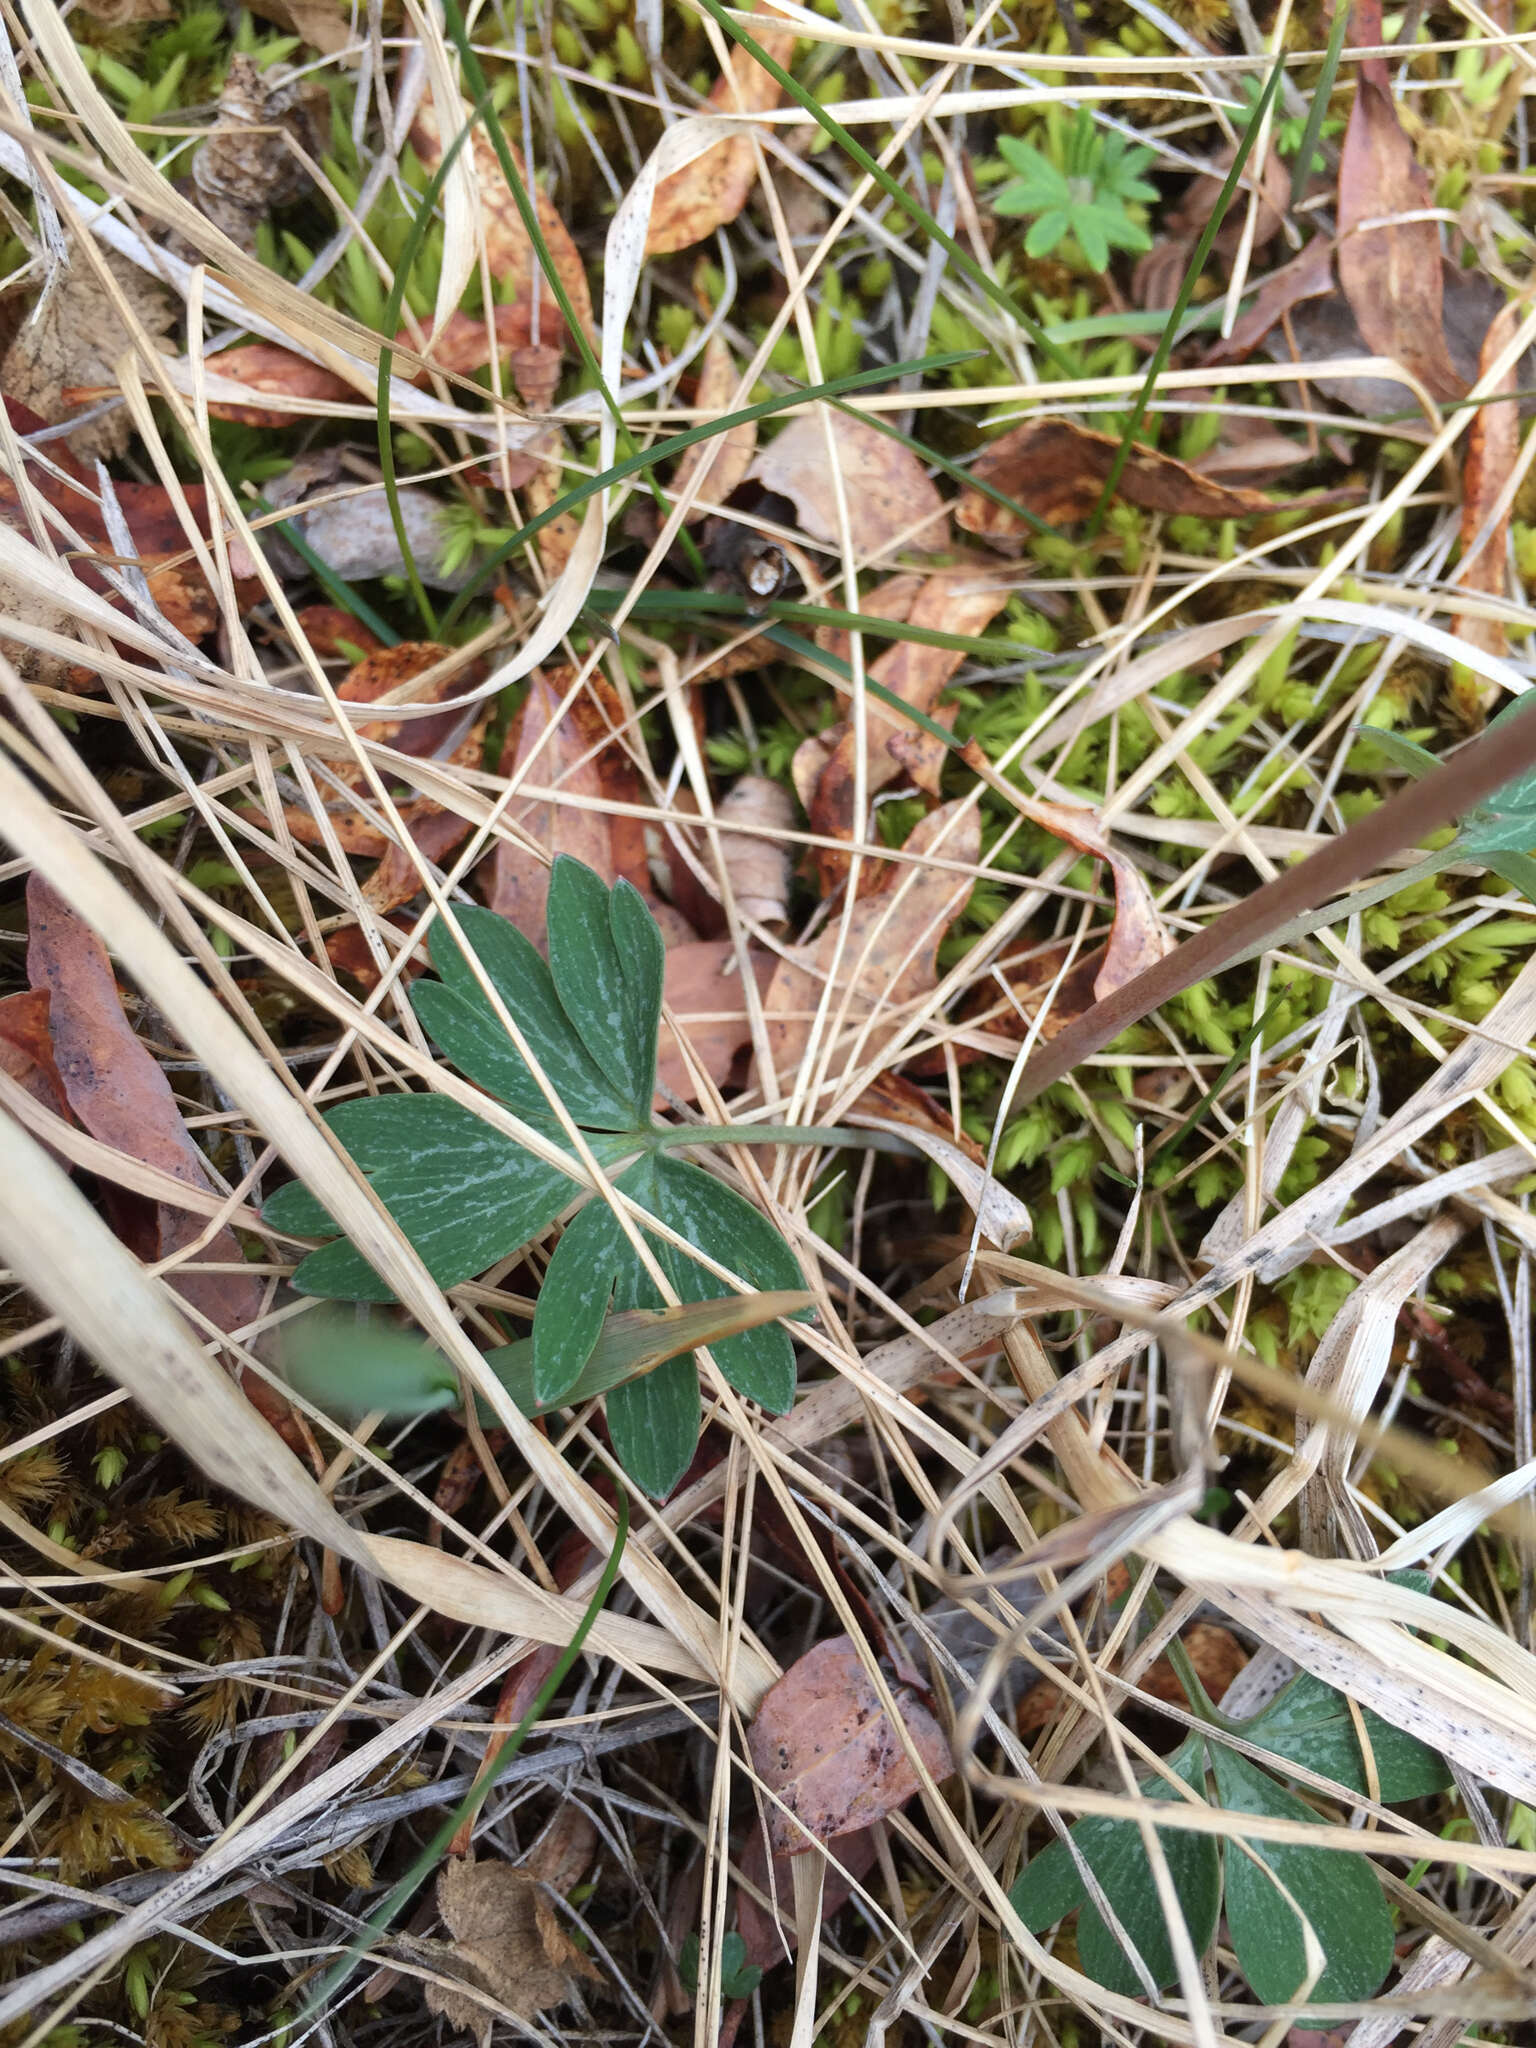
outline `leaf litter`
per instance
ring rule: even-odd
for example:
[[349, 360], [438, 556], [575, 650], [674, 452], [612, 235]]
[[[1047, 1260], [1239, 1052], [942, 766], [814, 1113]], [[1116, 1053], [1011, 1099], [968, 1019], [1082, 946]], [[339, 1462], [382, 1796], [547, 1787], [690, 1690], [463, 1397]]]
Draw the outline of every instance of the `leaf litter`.
[[[216, 63], [187, 46], [199, 108], [132, 99], [128, 67], [165, 78], [153, 7], [75, 73], [39, 19], [87, 176], [126, 200], [95, 231], [132, 302], [133, 276], [167, 393], [195, 391], [177, 300], [192, 282], [175, 264], [198, 252], [173, 176], [263, 265], [197, 286], [221, 321], [209, 428], [194, 407], [118, 405], [98, 423], [118, 474], [89, 471], [90, 443], [34, 438], [114, 396], [124, 343], [84, 298], [78, 259], [3, 370], [14, 431], [65, 561], [37, 546], [37, 500], [12, 476], [4, 504], [12, 643], [25, 655], [28, 772], [60, 794], [49, 854], [85, 893], [105, 853], [394, 1205], [364, 1131], [380, 1103], [419, 1119], [401, 1187], [440, 1167], [462, 1227], [486, 1221], [474, 1163], [509, 1121], [553, 1144], [543, 1093], [507, 1087], [505, 1029], [482, 1002], [468, 1037], [443, 1025], [470, 985], [425, 927], [423, 863], [495, 962], [518, 933], [551, 956], [550, 863], [574, 856], [611, 905], [622, 880], [661, 938], [635, 924], [622, 969], [643, 952], [651, 1016], [535, 1053], [567, 1077], [623, 1042], [624, 1117], [686, 1123], [699, 1099], [743, 1134], [792, 1102], [842, 1136], [818, 1148], [727, 1145], [717, 1135], [638, 1197], [681, 1241], [711, 1239], [697, 1181], [741, 1202], [819, 1291], [774, 1384], [685, 1362], [663, 1384], [694, 1406], [554, 1409], [525, 1440], [420, 1418], [381, 1466], [333, 1466], [325, 1542], [390, 1527], [368, 1556], [404, 1572], [400, 1549], [429, 1553], [436, 1575], [367, 1589], [371, 1635], [335, 1581], [278, 1580], [295, 1628], [323, 1613], [332, 1663], [272, 1622], [255, 1574], [203, 1562], [163, 1615], [103, 1611], [153, 1659], [163, 1639], [210, 1667], [274, 1653], [304, 1742], [394, 1627], [398, 1588], [427, 1610], [402, 1686], [353, 1752], [325, 1739], [284, 1782], [266, 1820], [198, 1841], [176, 1912], [133, 1906], [0, 1992], [0, 2025], [68, 1992], [98, 1961], [110, 1966], [86, 2018], [174, 2038], [157, 2002], [216, 1869], [243, 1876], [276, 1844], [318, 1870], [310, 1834], [462, 1769], [464, 1707], [503, 1637], [541, 1616], [568, 1636], [626, 1464], [660, 1500], [626, 1567], [638, 1600], [565, 1687], [580, 1746], [554, 1722], [441, 1878], [441, 1952], [420, 1923], [395, 1953], [434, 1976], [438, 2011], [485, 2039], [488, 2001], [553, 2034], [573, 1991], [608, 2028], [695, 1936], [717, 1944], [720, 1903], [740, 1936], [720, 1952], [723, 2042], [758, 1992], [770, 2029], [794, 1994], [803, 1832], [770, 1855], [706, 1718], [719, 1705], [758, 1733], [798, 1696], [788, 1798], [817, 1840], [828, 1940], [801, 1960], [803, 2011], [831, 2011], [850, 1958], [882, 2026], [934, 2003], [984, 2036], [1026, 1976], [1100, 2031], [1146, 2027], [1146, 1969], [1189, 1999], [1134, 1814], [1152, 1817], [1198, 1950], [1215, 1934], [1214, 1867], [1227, 1928], [1204, 1958], [1221, 1999], [1435, 1995], [1492, 2022], [1518, 1974], [1531, 1738], [1516, 1474], [1530, 1247], [1518, 1165], [1529, 1149], [1528, 810], [1518, 792], [1463, 821], [1455, 857], [1379, 881], [1381, 900], [1141, 1017], [1064, 1082], [1009, 1112], [1001, 1090], [1021, 1037], [1081, 1019], [1395, 783], [1459, 751], [1516, 692], [1529, 508], [1516, 485], [1524, 364], [1469, 417], [1402, 418], [1410, 387], [1339, 375], [1329, 360], [1379, 354], [1448, 407], [1508, 346], [1530, 235], [1493, 39], [1449, 53], [1422, 43], [1410, 76], [1355, 52], [1380, 44], [1379, 16], [1357, 7], [1335, 86], [1319, 71], [1314, 26], [1102, 514], [1130, 394], [1265, 71], [1222, 70], [1219, 109], [1181, 54], [1150, 80], [1163, 35], [1095, 20], [1103, 122], [1160, 150], [1146, 223], [1117, 223], [1148, 264], [1036, 258], [996, 204], [997, 139], [1050, 133], [980, 31], [934, 105], [943, 45], [758, 19], [751, 32], [860, 136], [866, 57], [915, 126], [890, 172], [1049, 334], [1027, 358], [1011, 316], [721, 29], [666, 12], [580, 21], [503, 63], [494, 23], [474, 28], [537, 215], [639, 444], [723, 411], [744, 381], [786, 399], [848, 363], [960, 353], [871, 400], [942, 459], [815, 405], [785, 424], [737, 425], [609, 491], [607, 531], [569, 515], [494, 565], [496, 536], [549, 507], [601, 417], [482, 131], [411, 279], [397, 338], [461, 381], [486, 375], [536, 419], [451, 387], [452, 425], [395, 419], [400, 506], [425, 582], [454, 596], [436, 626], [414, 617], [369, 417], [380, 282], [402, 258], [391, 215], [444, 160], [436, 110], [477, 92], [446, 43], [445, 92], [412, 111], [392, 45], [352, 66], [352, 27], [336, 9], [272, 1]], [[117, 1127], [140, 1195], [132, 1242], [150, 1262], [184, 1251], [222, 1198], [187, 1127], [227, 1126], [267, 1205], [267, 1265], [244, 1272], [251, 1211], [194, 1262], [224, 1266], [255, 1321], [302, 1314], [267, 1113], [229, 1084], [235, 1068], [167, 1011], [134, 1031], [107, 953], [72, 940], [76, 996], [89, 997], [91, 1043], [137, 1090]], [[446, 1280], [475, 1358], [545, 1300], [583, 1314], [626, 1265], [603, 1196], [551, 1178], [536, 1230]], [[1007, 1634], [1020, 1559], [1083, 1558], [1097, 1576], [1029, 1639], [1065, 1681], [1004, 1855], [994, 1823], [1026, 1784], [987, 1743], [959, 1740], [988, 1645]], [[973, 1604], [983, 1656], [887, 1672], [902, 1727], [888, 1721], [815, 1560], [888, 1643], [939, 1613], [936, 1555], [925, 1544], [979, 1456], [987, 1515], [1015, 1540]], [[140, 1436], [82, 1436], [105, 1425], [26, 1408], [20, 1426], [69, 1458], [67, 1487], [30, 1448], [6, 1460], [7, 1514], [29, 1515], [48, 1571], [78, 1576], [140, 1489]], [[6, 1097], [70, 1155], [103, 1158], [103, 1102], [84, 1087], [52, 986], [0, 992]], [[266, 552], [298, 623], [242, 575], [208, 579], [182, 516], [210, 539], [225, 487], [276, 505], [343, 586], [273, 536]], [[1189, 1397], [1183, 1337], [1137, 1320], [1149, 1301], [1182, 1328], [1219, 1299], [1230, 1352], [1208, 1426], [1222, 1469], [1179, 1467], [1167, 1421]], [[369, 797], [299, 667], [319, 658], [359, 704], [440, 674], [432, 694], [485, 701], [421, 720], [388, 703], [359, 727], [406, 837]], [[1187, 1686], [1287, 1652], [1308, 1666], [1251, 1757], [1224, 1746]], [[649, 1829], [637, 1858], [600, 1847], [591, 1891], [569, 1909], [620, 1961], [596, 1975], [524, 1846], [547, 1822], [579, 1847], [591, 1805], [606, 1844]], [[1381, 1322], [1371, 1282], [1421, 1197], [1433, 1221], [1476, 1219], [1417, 1276], [1412, 1316]], [[996, 1245], [1033, 1211], [1038, 1265], [976, 1262], [1004, 1297], [956, 1296], [976, 1215]], [[314, 1946], [347, 1944], [345, 1847], [306, 1882]], [[1105, 1774], [1089, 1753], [1123, 1721], [1184, 1783]], [[640, 566], [669, 498], [694, 486], [728, 521], [696, 520], [665, 561]], [[342, 958], [395, 960], [421, 1004], [359, 999]], [[1389, 1583], [1379, 1568], [1454, 1556], [1459, 1607]], [[937, 1784], [959, 1764], [965, 1801], [919, 1808], [902, 1773], [907, 1729]], [[166, 616], [196, 645], [149, 646], [125, 530]], [[1437, 1765], [1394, 1787], [1415, 1734], [1454, 1757], [1477, 1820]], [[1388, 1384], [1408, 1445], [1373, 1459], [1365, 1435]], [[998, 1903], [1018, 1848], [1044, 1944]], [[826, 1546], [787, 1551], [771, 1533], [785, 1496]], [[844, 610], [900, 630], [865, 636], [861, 718]], [[1290, 203], [1309, 97], [1322, 125], [1300, 206]], [[122, 914], [106, 932], [146, 988], [141, 930]], [[1216, 1837], [1182, 1824], [1193, 1798], [1244, 1818]], [[1328, 1484], [1276, 1505], [1312, 1442]], [[1084, 1877], [1037, 1805], [1099, 1847]], [[1065, 30], [1031, 31], [1035, 70], [1072, 57]], [[954, 462], [1064, 533], [951, 480]], [[1394, 1930], [1373, 1868], [1409, 1872]], [[946, 1691], [962, 1720], [953, 1747], [923, 1689]], [[860, 1129], [897, 1135], [907, 1156], [861, 1155]], [[1189, 1668], [1152, 1621], [1153, 1571]], [[1201, 2012], [1160, 2015], [1171, 2039], [1203, 2039]], [[451, 301], [482, 229], [489, 273]], [[432, 1139], [429, 1113], [451, 1095], [456, 1147]], [[199, 1783], [241, 1797], [212, 1746]], [[1147, 1572], [1113, 1568], [1128, 1519]], [[228, 1928], [205, 1921], [198, 1955], [230, 1953]], [[159, 1198], [179, 1156], [188, 1211]], [[685, 1255], [646, 1229], [674, 1285]], [[140, 1941], [166, 1944], [140, 1995]], [[180, 221], [168, 249], [130, 222]], [[1267, 489], [1306, 460], [1304, 496]]]

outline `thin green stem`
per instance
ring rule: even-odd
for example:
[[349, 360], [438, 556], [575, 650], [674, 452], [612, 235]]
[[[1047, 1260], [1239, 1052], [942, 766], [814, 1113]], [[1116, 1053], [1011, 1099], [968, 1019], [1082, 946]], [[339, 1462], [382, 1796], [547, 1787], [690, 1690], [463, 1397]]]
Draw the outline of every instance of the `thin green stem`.
[[488, 1768], [429, 1839], [408, 1870], [367, 1918], [362, 1932], [339, 1961], [318, 1980], [301, 2016], [301, 2025], [321, 2016], [448, 1850], [460, 1827], [477, 1813], [502, 1774], [518, 1754], [529, 1731], [540, 1721], [581, 1651], [614, 1586], [629, 1530], [628, 1496], [621, 1490], [617, 1499], [615, 1540], [605, 1566], [576, 1630], [528, 1708]]
[[1219, 228], [1239, 188], [1244, 169], [1284, 75], [1284, 52], [1277, 57], [1241, 141], [1226, 179], [1185, 272], [1180, 291], [1164, 325], [1087, 530], [1090, 538], [1098, 532], [1116, 491], [1161, 375], [1165, 370]]

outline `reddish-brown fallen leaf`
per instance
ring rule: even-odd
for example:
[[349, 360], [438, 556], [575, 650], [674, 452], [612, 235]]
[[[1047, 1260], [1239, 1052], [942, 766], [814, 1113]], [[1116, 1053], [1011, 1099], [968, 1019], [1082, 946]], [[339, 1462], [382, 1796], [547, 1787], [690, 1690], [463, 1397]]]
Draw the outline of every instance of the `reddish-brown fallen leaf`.
[[381, 650], [382, 644], [373, 633], [350, 613], [338, 606], [317, 604], [300, 608], [294, 615], [304, 638], [315, 654], [326, 659], [342, 658], [354, 663], [360, 658]]
[[942, 1782], [955, 1768], [944, 1733], [914, 1688], [896, 1682], [891, 1691], [908, 1739], [892, 1722], [851, 1638], [838, 1635], [813, 1647], [768, 1691], [748, 1732], [750, 1755], [759, 1779], [780, 1801], [765, 1812], [772, 1850], [792, 1856], [808, 1847], [808, 1836], [825, 1843], [870, 1826], [901, 1808], [920, 1788], [924, 1779], [908, 1752], [909, 1743], [929, 1778]]
[[[753, 139], [746, 133], [729, 136], [683, 168], [661, 179], [656, 186], [647, 232], [646, 255], [665, 255], [689, 248], [735, 219], [749, 199], [757, 171]], [[718, 112], [754, 113], [777, 107], [782, 93], [777, 81], [745, 50], [733, 44], [727, 70], [717, 79], [709, 95], [709, 109]], [[787, 67], [795, 45], [794, 28], [754, 25], [754, 38], [774, 62]]]
[[948, 516], [944, 501], [915, 453], [857, 415], [816, 410], [795, 418], [754, 458], [748, 477], [793, 501], [805, 533], [815, 540], [837, 546], [839, 531], [834, 473], [841, 477], [852, 546], [861, 558], [874, 561], [893, 545], [924, 550], [942, 549], [948, 538]]
[[[937, 799], [947, 748], [937, 736], [891, 715], [872, 700], [866, 707], [865, 793], [872, 796], [905, 772], [917, 786]], [[982, 583], [974, 575], [943, 575], [925, 579], [906, 616], [914, 626], [962, 635], [980, 635], [1009, 599], [1009, 589]], [[927, 716], [940, 720], [939, 697], [965, 658], [962, 651], [902, 641], [877, 657], [869, 677]], [[813, 833], [848, 841], [856, 836], [857, 737], [850, 721], [831, 750], [807, 807]], [[848, 871], [848, 855], [822, 846], [815, 855], [824, 894], [842, 882]]]
[[20, 1084], [35, 1101], [66, 1120], [71, 1115], [63, 1080], [56, 1064], [49, 1023], [50, 995], [46, 989], [27, 989], [0, 999], [0, 1070]]
[[[471, 147], [490, 272], [494, 281], [513, 290], [512, 303], [503, 309], [514, 317], [508, 322], [497, 319], [498, 339], [505, 346], [526, 346], [534, 341], [555, 346], [565, 340], [565, 324], [502, 171], [495, 147], [482, 122], [476, 124]], [[530, 181], [520, 152], [507, 140], [516, 173], [533, 198], [540, 231], [578, 323], [590, 340], [593, 334], [591, 298], [584, 266], [559, 212], [538, 181]], [[426, 171], [434, 172], [442, 161], [444, 147], [436, 109], [429, 94], [423, 101], [411, 130], [411, 142]], [[539, 278], [537, 303], [538, 333], [533, 333], [535, 273]]]
[[1204, 359], [1209, 366], [1243, 362], [1295, 305], [1307, 299], [1331, 294], [1335, 289], [1333, 271], [1333, 244], [1325, 237], [1316, 237], [1295, 257], [1270, 274], [1258, 288], [1253, 305], [1234, 324], [1231, 334], [1213, 345]]
[[[549, 511], [565, 490], [562, 467], [567, 445], [565, 433], [557, 426], [551, 426], [538, 435], [523, 453], [538, 459], [523, 486], [525, 515], [529, 522]], [[567, 567], [581, 529], [581, 516], [572, 508], [554, 515], [534, 536], [544, 574], [550, 582], [559, 577]]]
[[[789, 949], [778, 962], [764, 1002], [770, 1048], [781, 1087], [791, 1085], [807, 1049], [817, 1008], [833, 973], [838, 978], [827, 1027], [852, 1033], [847, 1049], [871, 1075], [881, 1072], [905, 1022], [903, 1012], [937, 986], [937, 947], [971, 892], [971, 868], [980, 855], [980, 827], [976, 807], [951, 803], [920, 819], [904, 849], [915, 862], [886, 865], [882, 890], [861, 895], [808, 946]], [[827, 1071], [834, 1079], [843, 1073], [845, 1058], [835, 1054]]]
[[[741, 1856], [742, 1876], [778, 1906], [776, 1913], [764, 1906], [742, 1885], [737, 1893], [737, 1927], [746, 1948], [745, 1962], [767, 1970], [793, 1957], [797, 1946], [791, 1857], [783, 1853], [770, 1856], [763, 1826], [754, 1823]], [[865, 1828], [840, 1836], [827, 1846], [828, 1863], [823, 1882], [821, 1909], [824, 1922], [846, 1903], [875, 1862], [877, 1847], [874, 1828]]]
[[[1118, 437], [1084, 428], [1065, 418], [1048, 417], [1027, 421], [988, 447], [972, 466], [973, 475], [996, 488], [1049, 524], [1068, 524], [1089, 516], [1097, 507], [1119, 446]], [[1131, 453], [1117, 485], [1117, 496], [1146, 510], [1215, 519], [1246, 517], [1272, 509], [1261, 492], [1231, 488], [1208, 478], [1173, 456], [1138, 446]], [[994, 543], [1013, 544], [1032, 530], [1020, 515], [967, 486], [954, 507], [957, 525]]]
[[[686, 517], [690, 525], [705, 517], [708, 503], [723, 504], [747, 475], [757, 447], [757, 422], [750, 421], [732, 426], [725, 434], [695, 444], [682, 453], [671, 481], [672, 494], [679, 497], [701, 470], [707, 470], [699, 498]], [[718, 333], [711, 337], [704, 350], [694, 404], [706, 417], [726, 413], [738, 389], [739, 374], [728, 345]]]
[[[1477, 406], [1467, 433], [1460, 534], [1462, 556], [1453, 576], [1460, 589], [1495, 597], [1504, 595], [1511, 502], [1502, 500], [1520, 453], [1521, 432], [1518, 403], [1512, 399]], [[1480, 651], [1502, 657], [1508, 648], [1503, 621], [1457, 614], [1452, 625], [1455, 636]], [[1512, 302], [1490, 324], [1481, 353], [1481, 376], [1485, 378], [1518, 331], [1525, 309]], [[1479, 679], [1470, 686], [1479, 707], [1499, 694], [1496, 686]], [[1518, 385], [1518, 363], [1505, 372], [1497, 388], [1512, 393]]]
[[[106, 949], [90, 926], [35, 873], [26, 887], [29, 925], [27, 971], [32, 988], [49, 994], [49, 1028], [57, 1071], [71, 1115], [94, 1138], [133, 1159], [152, 1165], [201, 1193], [216, 1190], [158, 1063], [134, 1033], [125, 1014]], [[199, 1241], [208, 1226], [200, 1214], [136, 1196], [102, 1179], [103, 1197], [117, 1232], [142, 1259], [160, 1261]], [[257, 1276], [177, 1270], [169, 1284], [217, 1328], [230, 1332], [254, 1320], [261, 1310], [264, 1288]], [[243, 1254], [228, 1226], [214, 1234], [198, 1260], [240, 1268]]]
[[1016, 801], [1021, 812], [1054, 836], [1109, 866], [1114, 879], [1115, 909], [1109, 942], [1093, 980], [1093, 997], [1099, 1001], [1164, 956], [1174, 946], [1157, 913], [1145, 879], [1129, 858], [1113, 847], [1093, 810], [1020, 796]]
[[[1182, 1632], [1181, 1641], [1210, 1697], [1220, 1699], [1246, 1663], [1249, 1655], [1231, 1631], [1211, 1623], [1195, 1623]], [[1054, 1721], [1068, 1703], [1068, 1695], [1048, 1677], [1031, 1686], [1020, 1700], [1015, 1714], [1019, 1733], [1029, 1736]], [[1140, 1691], [1155, 1700], [1185, 1705], [1185, 1695], [1168, 1657], [1159, 1658], [1137, 1682]]]
[[[697, 1102], [699, 1093], [678, 1041], [678, 1033], [717, 1086], [727, 1081], [739, 1053], [750, 1043], [751, 1031], [735, 944], [729, 939], [687, 941], [667, 947], [663, 995], [678, 1028], [663, 1020], [659, 1042], [658, 1081], [684, 1102]], [[763, 949], [751, 948], [748, 955], [761, 991], [765, 991], [774, 971], [775, 957]]]
[[[635, 767], [616, 736], [623, 723], [623, 710], [609, 686], [594, 674], [562, 712], [574, 671], [568, 668], [535, 672], [504, 749], [500, 773], [579, 801], [513, 799], [506, 817], [550, 857], [567, 852], [593, 869], [609, 884], [624, 876], [649, 897], [651, 892], [642, 822], [600, 806], [639, 802], [640, 789]], [[543, 949], [550, 864], [528, 846], [501, 839], [490, 862], [485, 900]]]
[[[1386, 59], [1377, 57], [1359, 61], [1357, 87], [1341, 151], [1338, 181], [1338, 267], [1341, 287], [1370, 351], [1396, 361], [1417, 378], [1433, 399], [1444, 401], [1461, 397], [1467, 389], [1448, 352], [1444, 329], [1440, 229], [1432, 215], [1433, 193], [1397, 113]], [[1380, 45], [1383, 36], [1380, 0], [1355, 0], [1350, 36], [1359, 48]]]

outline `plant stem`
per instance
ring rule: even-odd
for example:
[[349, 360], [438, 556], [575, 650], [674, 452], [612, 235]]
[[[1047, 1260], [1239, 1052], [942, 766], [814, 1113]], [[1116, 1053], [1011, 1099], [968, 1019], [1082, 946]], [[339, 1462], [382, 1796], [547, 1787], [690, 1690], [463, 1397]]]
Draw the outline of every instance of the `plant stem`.
[[694, 1144], [720, 1145], [746, 1143], [751, 1144], [862, 1149], [912, 1158], [923, 1158], [920, 1148], [895, 1133], [842, 1126], [722, 1125], [665, 1126], [644, 1134], [644, 1142], [652, 1149], [673, 1149]]

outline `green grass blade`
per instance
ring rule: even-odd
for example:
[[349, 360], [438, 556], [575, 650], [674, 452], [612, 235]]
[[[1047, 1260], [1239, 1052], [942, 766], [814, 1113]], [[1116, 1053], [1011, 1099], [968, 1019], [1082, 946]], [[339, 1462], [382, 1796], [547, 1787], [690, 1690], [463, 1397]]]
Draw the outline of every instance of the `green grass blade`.
[[[1293, 167], [1291, 190], [1291, 204], [1294, 209], [1303, 199], [1336, 79], [1353, 9], [1342, 5], [1336, 8], [1320, 73], [1315, 87], [1301, 144]], [[1256, 110], [1254, 126], [1259, 118]]]
[[705, 440], [725, 434], [738, 425], [757, 421], [799, 405], [821, 401], [890, 383], [907, 374], [927, 374], [974, 358], [976, 351], [946, 351], [914, 361], [878, 366], [766, 398], [712, 421], [702, 422], [615, 462], [607, 470], [572, 487], [496, 549], [451, 604], [443, 622], [446, 630], [507, 559], [554, 519], [586, 503], [592, 496]]
[[1088, 528], [1089, 535], [1096, 534], [1111, 503], [1161, 375], [1166, 368], [1218, 230], [1237, 193], [1246, 164], [1283, 79], [1285, 58], [1283, 52], [1276, 60], [1244, 134], [1218, 198], [1185, 271], [1178, 296], [1168, 316], [1124, 430]]
[[617, 1498], [615, 1540], [605, 1566], [576, 1630], [525, 1713], [482, 1776], [435, 1831], [406, 1872], [367, 1917], [363, 1928], [343, 1957], [316, 1982], [300, 2018], [301, 2027], [324, 2015], [349, 1979], [441, 1861], [462, 1825], [476, 1814], [501, 1776], [516, 1758], [530, 1730], [541, 1720], [581, 1652], [597, 1619], [612, 1593], [629, 1530], [628, 1496], [620, 1491]]
[[697, 1], [728, 35], [754, 58], [839, 147], [934, 241], [946, 251], [956, 268], [1028, 335], [1033, 345], [1066, 377], [1076, 378], [1078, 368], [1060, 351], [1045, 332], [938, 222], [835, 118], [830, 111], [778, 64], [717, 0]]

